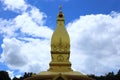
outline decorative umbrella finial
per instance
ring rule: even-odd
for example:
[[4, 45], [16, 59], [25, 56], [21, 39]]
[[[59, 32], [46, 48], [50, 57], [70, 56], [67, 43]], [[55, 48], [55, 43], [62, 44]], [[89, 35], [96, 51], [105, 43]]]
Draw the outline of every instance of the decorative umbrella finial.
[[62, 5], [60, 5], [59, 8], [60, 12], [62, 12]]

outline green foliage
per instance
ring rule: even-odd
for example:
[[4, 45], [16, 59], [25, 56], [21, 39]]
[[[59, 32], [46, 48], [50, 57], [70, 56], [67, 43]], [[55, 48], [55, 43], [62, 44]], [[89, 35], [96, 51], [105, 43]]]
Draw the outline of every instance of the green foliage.
[[114, 72], [110, 72], [104, 76], [96, 76], [92, 74], [93, 75], [87, 75], [90, 77], [96, 80], [120, 80], [120, 69], [117, 74], [114, 74]]
[[[107, 74], [103, 76], [97, 76], [93, 74], [91, 75], [87, 75], [90, 77], [95, 80], [120, 80], [120, 69], [117, 74], [114, 74], [114, 72], [110, 72]], [[10, 78], [7, 72], [5, 71], [0, 71], [0, 80], [11, 80]], [[33, 72], [29, 73], [26, 73], [26, 71], [23, 76], [19, 78], [16, 77], [15, 76], [12, 80], [22, 80], [26, 78], [30, 77], [35, 74], [31, 73]]]
[[4, 71], [0, 71], [0, 80], [11, 80], [8, 74], [8, 72]]
[[32, 73], [27, 73], [25, 72], [23, 76], [19, 78], [14, 77], [13, 80], [22, 80], [26, 78], [30, 77], [34, 74], [31, 72]]

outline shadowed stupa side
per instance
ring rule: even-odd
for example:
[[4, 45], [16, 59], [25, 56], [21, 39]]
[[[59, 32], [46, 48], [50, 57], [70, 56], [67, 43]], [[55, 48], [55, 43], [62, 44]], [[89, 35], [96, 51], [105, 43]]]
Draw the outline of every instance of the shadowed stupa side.
[[64, 24], [65, 20], [64, 19], [64, 14], [62, 12], [62, 7], [60, 7], [60, 10], [57, 16], [57, 25], [55, 31], [53, 33], [51, 40], [51, 59], [52, 59], [49, 65], [50, 65], [50, 69], [49, 67], [48, 71], [41, 72], [38, 74], [24, 80], [93, 80], [91, 79], [85, 75], [81, 74], [80, 72], [74, 71], [72, 70], [70, 60], [69, 62], [70, 52], [70, 39], [67, 31]]

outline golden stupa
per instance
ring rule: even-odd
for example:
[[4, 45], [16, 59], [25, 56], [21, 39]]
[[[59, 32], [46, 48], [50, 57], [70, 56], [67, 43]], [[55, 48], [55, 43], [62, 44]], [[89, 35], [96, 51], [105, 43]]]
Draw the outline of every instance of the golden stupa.
[[73, 71], [71, 68], [71, 64], [69, 60], [70, 54], [70, 40], [67, 30], [65, 28], [64, 22], [65, 22], [64, 18], [64, 14], [62, 12], [62, 7], [60, 7], [60, 10], [57, 16], [57, 26], [52, 36], [51, 43], [51, 59], [52, 59], [49, 65], [51, 67], [48, 70], [48, 71], [41, 72], [38, 74], [26, 79], [24, 80], [92, 80], [91, 78], [87, 77], [87, 76], [80, 73], [81, 72]]

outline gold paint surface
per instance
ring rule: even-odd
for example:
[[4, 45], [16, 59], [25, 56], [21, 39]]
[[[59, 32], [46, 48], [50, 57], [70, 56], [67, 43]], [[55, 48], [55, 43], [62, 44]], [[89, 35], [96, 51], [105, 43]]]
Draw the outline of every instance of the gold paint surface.
[[57, 16], [57, 23], [55, 31], [53, 33], [51, 40], [51, 55], [52, 59], [50, 63], [50, 67], [48, 71], [59, 72], [67, 72], [72, 71], [71, 66], [71, 64], [69, 60], [70, 54], [70, 39], [67, 31], [64, 24], [65, 20], [64, 22], [64, 13], [63, 15], [62, 10], [60, 10], [59, 14]]

